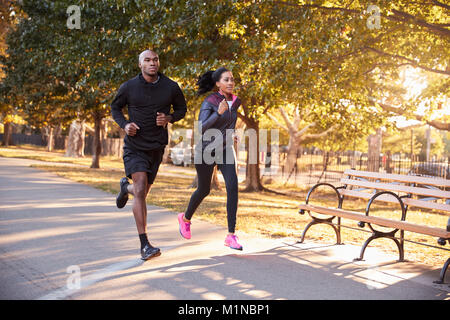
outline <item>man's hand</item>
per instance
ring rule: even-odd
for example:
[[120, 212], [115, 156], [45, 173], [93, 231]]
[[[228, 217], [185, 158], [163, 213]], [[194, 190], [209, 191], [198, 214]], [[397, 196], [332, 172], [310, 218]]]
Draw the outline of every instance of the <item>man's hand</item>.
[[163, 113], [157, 112], [156, 122], [157, 126], [161, 126], [165, 127], [167, 124], [168, 123], [172, 120], [172, 116], [171, 115], [167, 115]]
[[128, 123], [124, 128], [125, 131], [127, 135], [132, 136], [136, 135], [137, 131], [137, 130], [141, 129], [133, 122], [132, 123]]

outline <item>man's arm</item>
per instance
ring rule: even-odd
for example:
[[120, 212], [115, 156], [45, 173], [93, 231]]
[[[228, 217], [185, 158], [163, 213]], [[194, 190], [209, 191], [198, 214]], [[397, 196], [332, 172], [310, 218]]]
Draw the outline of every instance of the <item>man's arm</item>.
[[185, 98], [183, 93], [180, 87], [176, 84], [174, 89], [173, 92], [173, 97], [172, 104], [174, 112], [169, 114], [170, 117], [171, 115], [170, 123], [173, 123], [180, 120], [184, 118], [187, 111], [187, 108]]
[[122, 111], [123, 107], [127, 105], [126, 82], [120, 86], [116, 95], [114, 99], [111, 104], [111, 110], [112, 116], [116, 123], [123, 129], [126, 127], [124, 126], [130, 122], [126, 120], [126, 119]]

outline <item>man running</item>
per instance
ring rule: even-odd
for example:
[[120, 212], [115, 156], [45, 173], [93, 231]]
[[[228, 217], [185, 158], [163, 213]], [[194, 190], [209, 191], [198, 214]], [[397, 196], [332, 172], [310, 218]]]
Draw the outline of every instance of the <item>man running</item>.
[[[160, 249], [152, 246], [149, 242], [147, 236], [147, 215], [146, 198], [157, 174], [168, 140], [167, 122], [173, 123], [184, 118], [187, 110], [185, 98], [178, 84], [158, 71], [160, 66], [158, 54], [151, 50], [145, 50], [139, 56], [139, 66], [142, 73], [121, 85], [111, 105], [112, 115], [115, 121], [127, 133], [124, 139], [123, 156], [126, 177], [120, 179], [120, 191], [116, 199], [117, 208], [123, 208], [127, 202], [129, 193], [135, 197], [132, 208], [141, 244], [141, 252], [142, 260], [147, 260], [161, 254]], [[128, 121], [124, 115], [122, 110], [126, 105], [128, 109]], [[133, 183], [129, 183], [127, 177], [132, 179]], [[169, 109], [173, 106], [173, 112]]]

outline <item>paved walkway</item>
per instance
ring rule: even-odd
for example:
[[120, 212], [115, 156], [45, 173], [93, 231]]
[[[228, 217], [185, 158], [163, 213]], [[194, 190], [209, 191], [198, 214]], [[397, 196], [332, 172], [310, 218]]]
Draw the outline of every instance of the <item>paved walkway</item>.
[[162, 249], [162, 256], [146, 262], [139, 260], [139, 243], [130, 203], [122, 210], [115, 208], [115, 196], [82, 184], [75, 183], [50, 173], [31, 168], [29, 160], [0, 158], [0, 299], [301, 299], [450, 299], [450, 284], [437, 285], [432, 282], [439, 277], [439, 269], [411, 262], [395, 263], [396, 256], [382, 254], [370, 247], [366, 253], [366, 261], [354, 262], [353, 258], [359, 254], [359, 247], [349, 245], [331, 246], [316, 243], [296, 244], [293, 239], [268, 239], [239, 234], [244, 247], [242, 252], [234, 251], [222, 245], [227, 229], [194, 219], [192, 227], [193, 239], [185, 240], [180, 237], [175, 212], [148, 204], [149, 239]]

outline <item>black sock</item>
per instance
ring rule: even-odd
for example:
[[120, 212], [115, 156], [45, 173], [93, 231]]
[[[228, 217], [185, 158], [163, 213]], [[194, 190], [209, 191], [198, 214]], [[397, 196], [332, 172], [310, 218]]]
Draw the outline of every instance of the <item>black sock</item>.
[[147, 235], [146, 233], [142, 233], [144, 234], [139, 234], [139, 236], [141, 244], [141, 251], [147, 244], [150, 245], [148, 240]]

